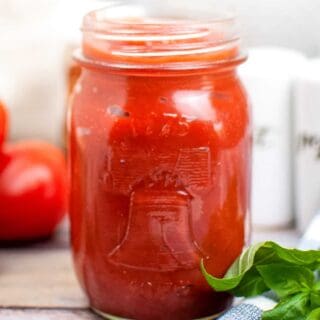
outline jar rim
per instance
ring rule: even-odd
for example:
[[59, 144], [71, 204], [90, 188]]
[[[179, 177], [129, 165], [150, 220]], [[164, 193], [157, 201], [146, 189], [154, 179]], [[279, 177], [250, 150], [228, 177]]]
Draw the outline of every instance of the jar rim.
[[239, 59], [240, 54], [240, 38], [235, 15], [228, 11], [220, 11], [215, 14], [206, 15], [203, 11], [193, 11], [183, 10], [174, 13], [168, 4], [160, 5], [150, 0], [149, 5], [136, 1], [122, 0], [118, 1], [109, 1], [105, 8], [90, 12], [84, 17], [82, 29], [83, 35], [83, 55], [88, 59], [96, 59], [105, 62], [130, 65], [157, 65], [163, 68], [172, 68], [173, 63], [176, 67], [182, 60], [185, 66], [192, 63], [199, 65], [205, 62], [213, 64], [223, 61], [231, 61]]
[[[118, 25], [122, 24], [120, 19], [128, 16], [126, 12], [130, 12], [130, 16], [142, 16], [148, 10], [147, 5], [137, 1], [121, 0], [116, 1], [112, 0], [108, 0], [103, 8], [89, 12], [84, 18], [82, 30], [89, 31], [91, 27], [93, 31], [100, 31], [96, 29], [98, 23], [100, 22], [112, 25]], [[183, 15], [180, 17], [176, 14], [170, 17], [162, 15], [158, 13], [152, 18], [158, 19], [156, 22], [151, 20], [131, 20], [130, 23], [133, 26], [164, 24], [170, 23], [170, 20], [174, 21], [176, 27], [179, 23], [182, 27], [183, 24], [192, 22], [193, 26], [197, 25], [202, 26], [232, 22], [236, 21], [236, 16], [233, 12], [225, 10], [221, 10], [215, 13], [215, 18], [210, 12], [210, 17], [194, 17], [198, 14], [194, 12], [192, 18]], [[127, 10], [121, 12], [122, 17], [119, 15], [120, 11], [125, 9]], [[151, 0], [150, 3], [154, 4], [156, 3]], [[92, 26], [96, 25], [95, 28]]]

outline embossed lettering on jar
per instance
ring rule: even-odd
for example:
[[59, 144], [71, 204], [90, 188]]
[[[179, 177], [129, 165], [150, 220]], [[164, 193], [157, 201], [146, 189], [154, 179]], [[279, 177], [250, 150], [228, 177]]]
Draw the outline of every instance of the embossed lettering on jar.
[[241, 53], [233, 18], [223, 15], [210, 20], [195, 19], [196, 12], [189, 16], [187, 11], [173, 18], [160, 14], [166, 5], [156, 8], [151, 5], [142, 7], [131, 2], [112, 5], [102, 10], [90, 13], [84, 18], [83, 33], [83, 48], [74, 56], [82, 68], [81, 77], [74, 90], [70, 118], [70, 167], [71, 187], [70, 204], [73, 254], [77, 274], [94, 310], [105, 317], [114, 316], [126, 319], [149, 320], [189, 320], [210, 317], [218, 314], [230, 306], [232, 299], [228, 294], [212, 292], [200, 272], [200, 260], [204, 259], [208, 271], [216, 276], [222, 276], [241, 252], [248, 234], [247, 225], [249, 201], [251, 154], [251, 121], [246, 94], [236, 72], [236, 67], [246, 59]]

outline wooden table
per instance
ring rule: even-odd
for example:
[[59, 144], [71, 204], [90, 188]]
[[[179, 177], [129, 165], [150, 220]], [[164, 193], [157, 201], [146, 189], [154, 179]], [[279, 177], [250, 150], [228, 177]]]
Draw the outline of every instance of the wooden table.
[[[68, 239], [68, 224], [64, 223], [54, 238], [43, 242], [22, 247], [0, 248], [0, 320], [92, 320], [100, 318], [89, 311], [87, 301], [79, 287], [73, 272]], [[295, 231], [291, 230], [284, 230], [275, 232], [254, 232], [253, 241], [272, 240], [277, 241], [283, 244], [292, 246], [296, 245], [298, 237]]]

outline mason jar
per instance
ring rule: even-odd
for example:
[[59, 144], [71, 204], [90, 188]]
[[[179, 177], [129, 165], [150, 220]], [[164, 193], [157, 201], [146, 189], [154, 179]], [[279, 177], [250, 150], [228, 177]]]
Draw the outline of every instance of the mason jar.
[[82, 69], [81, 76], [74, 89], [69, 117], [69, 147], [71, 188], [70, 201], [72, 245], [76, 271], [81, 284], [88, 296], [92, 309], [107, 319], [176, 320], [211, 319], [231, 305], [232, 297], [227, 293], [216, 293], [207, 284], [199, 268], [202, 259], [209, 273], [221, 278], [242, 251], [247, 239], [250, 184], [251, 152], [251, 119], [246, 93], [237, 75], [237, 66], [247, 58], [242, 52], [234, 18], [227, 13], [213, 14], [204, 8], [191, 9], [187, 7], [173, 13], [169, 4], [150, 2], [141, 5], [134, 1], [111, 3], [104, 9], [89, 13], [83, 20], [83, 48], [75, 53], [75, 59]]

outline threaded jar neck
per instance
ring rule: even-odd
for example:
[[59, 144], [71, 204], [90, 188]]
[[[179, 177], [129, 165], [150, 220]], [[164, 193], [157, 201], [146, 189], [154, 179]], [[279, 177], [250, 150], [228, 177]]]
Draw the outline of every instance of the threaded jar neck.
[[171, 12], [168, 4], [156, 4], [152, 1], [148, 4], [140, 4], [134, 1], [117, 1], [116, 3], [112, 2], [104, 9], [91, 12], [85, 16], [83, 24], [83, 44], [82, 53], [83, 59], [93, 60], [99, 63], [127, 68], [135, 68], [186, 69], [203, 68], [227, 63], [232, 64], [241, 62], [245, 57], [241, 54], [239, 33], [236, 24], [236, 19], [228, 13], [210, 14], [210, 18], [200, 10], [189, 12], [187, 8], [178, 12]]

